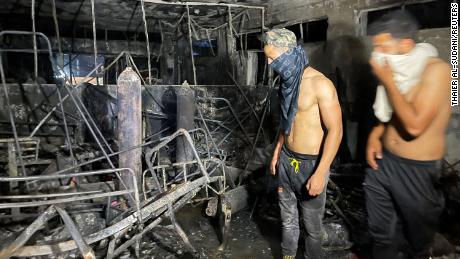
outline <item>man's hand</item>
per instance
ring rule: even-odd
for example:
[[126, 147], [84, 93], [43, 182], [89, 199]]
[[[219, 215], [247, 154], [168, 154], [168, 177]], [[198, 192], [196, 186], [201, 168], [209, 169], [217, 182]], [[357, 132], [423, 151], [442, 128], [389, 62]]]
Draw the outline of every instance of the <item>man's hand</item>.
[[373, 170], [378, 170], [378, 165], [376, 161], [376, 159], [382, 159], [382, 144], [380, 140], [379, 139], [369, 138], [367, 145], [366, 152], [366, 159], [368, 163]]
[[383, 65], [384, 66], [379, 65], [373, 58], [369, 62], [371, 66], [373, 72], [386, 88], [390, 85], [394, 85], [393, 71], [387, 61], [386, 59]]
[[270, 166], [270, 171], [272, 175], [276, 175], [277, 166], [278, 162], [278, 158], [277, 156], [273, 156]]
[[325, 185], [325, 178], [324, 174], [319, 173], [315, 172], [310, 178], [307, 182], [306, 187], [307, 191], [308, 189], [308, 194], [312, 196], [316, 196], [322, 193], [324, 189]]
[[388, 65], [380, 66], [373, 60], [369, 61], [374, 73], [383, 84], [386, 90], [388, 97], [396, 115], [401, 123], [403, 129], [410, 135], [415, 138], [423, 134], [432, 123], [438, 114], [439, 110], [450, 96], [450, 66], [444, 62], [437, 59], [431, 59], [425, 67], [422, 73], [420, 83], [420, 87], [412, 100], [409, 102], [396, 86], [392, 74], [391, 69]]

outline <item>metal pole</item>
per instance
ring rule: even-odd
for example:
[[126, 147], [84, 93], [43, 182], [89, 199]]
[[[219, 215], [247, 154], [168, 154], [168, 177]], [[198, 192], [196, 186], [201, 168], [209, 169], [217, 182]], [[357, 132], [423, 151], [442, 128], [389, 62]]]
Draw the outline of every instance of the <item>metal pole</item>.
[[[53, 17], [55, 27], [56, 35], [57, 39], [59, 56], [58, 63], [61, 66], [63, 66], [64, 62], [62, 52], [61, 44], [60, 39], [60, 35], [58, 22], [57, 17], [55, 0], [51, 0]], [[71, 56], [69, 54], [69, 60], [71, 60]]]
[[53, 204], [49, 207], [43, 212], [40, 216], [35, 219], [33, 223], [23, 230], [19, 236], [7, 247], [1, 250], [0, 251], [0, 258], [9, 258], [16, 250], [24, 245], [33, 235], [36, 232], [50, 219], [56, 215], [56, 210]]
[[[71, 91], [72, 90], [69, 90], [67, 85], [65, 85], [65, 88], [75, 105], [78, 111], [81, 115], [83, 118], [86, 125], [90, 131], [92, 135], [108, 162], [111, 168], [114, 169], [115, 167], [113, 163], [94, 132], [94, 131], [88, 121], [85, 117], [83, 112], [79, 106], [76, 100]], [[126, 185], [124, 181], [121, 177], [119, 173], [116, 173], [117, 176], [124, 188], [127, 189]]]
[[88, 118], [88, 120], [92, 125], [94, 128], [96, 132], [100, 137], [105, 145], [109, 151], [109, 152], [113, 153], [113, 151], [97, 125], [89, 112], [79, 96], [75, 96], [76, 100], [80, 103], [78, 104], [81, 105], [82, 110], [85, 112]]
[[[244, 134], [247, 139], [248, 143], [251, 144], [251, 141], [249, 136], [244, 127], [242, 123], [238, 118], [236, 113], [228, 100], [224, 98], [220, 98], [216, 97], [218, 98], [209, 98], [209, 99], [218, 101], [222, 101], [226, 103], [230, 111], [237, 121], [237, 122]], [[206, 99], [204, 98], [198, 97], [198, 99]]]
[[[241, 88], [238, 83], [229, 71], [227, 71], [227, 73], [234, 83], [235, 85], [238, 89], [241, 94], [249, 107], [254, 115], [257, 121], [258, 122], [260, 123], [261, 121], [257, 113], [253, 107], [251, 103], [247, 97], [246, 95]], [[265, 137], [265, 133], [263, 129], [262, 128], [262, 132]]]
[[212, 55], [215, 57], [216, 55], [212, 46], [212, 41], [211, 41], [208, 29], [205, 29], [206, 34], [211, 50]]
[[[142, 208], [142, 210], [130, 215], [127, 217], [122, 219], [110, 226], [102, 230], [92, 234], [85, 238], [86, 244], [91, 244], [113, 235], [123, 230], [123, 229], [131, 227], [136, 222], [138, 222], [137, 217], [141, 217], [142, 221], [144, 221], [153, 217], [158, 217], [166, 209], [165, 206], [171, 201], [178, 205], [181, 201], [186, 202], [198, 192], [202, 188], [211, 182], [222, 180], [222, 176], [212, 177], [208, 180], [205, 176], [191, 182], [187, 182], [183, 185], [179, 185], [176, 191], [167, 194], [156, 201]], [[73, 240], [70, 241], [65, 241], [51, 245], [47, 245], [27, 246], [19, 248], [13, 254], [12, 256], [27, 257], [51, 254], [56, 252], [56, 247], [58, 247], [60, 253], [78, 248]], [[136, 242], [133, 237], [126, 242]], [[149, 230], [148, 227], [143, 230], [144, 233]]]
[[[40, 122], [34, 129], [32, 132], [29, 136], [29, 137], [33, 137], [38, 131], [40, 128], [58, 107], [59, 105], [69, 97], [68, 93], [67, 95], [66, 95], [62, 98], [62, 102], [61, 101], [53, 107], [53, 108]], [[123, 51], [115, 58], [113, 62], [106, 67], [105, 66], [104, 71], [106, 71], [110, 69], [123, 55], [128, 55], [130, 54], [125, 51]], [[100, 64], [91, 71], [83, 78], [82, 82], [87, 82], [90, 75], [94, 73], [102, 64]], [[81, 83], [75, 87], [72, 88], [71, 92], [75, 91], [78, 88], [83, 84]]]
[[[59, 103], [55, 105], [51, 111], [46, 115], [34, 129], [30, 135], [29, 134], [29, 138], [33, 137], [44, 124], [47, 120], [58, 107], [61, 103], [62, 102], [64, 102], [69, 96], [69, 94], [66, 94]], [[70, 90], [73, 91], [74, 91], [79, 88], [82, 84], [80, 84], [75, 87]], [[91, 74], [98, 68], [94, 68], [90, 73]], [[86, 78], [90, 75], [88, 74], [85, 78]]]
[[163, 22], [160, 20], [158, 20], [158, 24], [160, 29], [161, 43], [160, 48], [157, 58], [157, 60], [155, 61], [159, 62], [159, 60], [162, 54], [164, 47], [164, 36], [161, 23]]
[[[156, 219], [147, 225], [142, 231], [142, 232], [135, 235], [128, 240], [124, 243], [119, 246], [113, 253], [114, 256], [116, 256], [127, 249], [131, 246], [137, 241], [141, 239], [142, 236], [150, 231], [156, 226], [164, 219], [168, 216], [169, 212], [165, 207], [167, 206], [165, 206], [156, 211], [155, 215], [161, 215], [164, 211], [164, 215]], [[197, 191], [191, 191], [181, 198], [173, 205], [173, 209], [176, 210], [180, 208], [188, 202], [195, 195]]]
[[104, 148], [100, 142], [100, 141], [93, 129], [91, 124], [89, 122], [85, 116], [85, 115], [78, 103], [71, 90], [69, 90], [67, 85], [66, 84], [64, 88], [65, 88], [68, 94], [71, 98], [75, 106], [82, 117], [85, 123], [93, 137], [96, 142], [106, 158], [111, 168], [115, 168], [115, 167], [111, 160], [108, 156], [107, 153]]
[[[227, 135], [224, 136], [217, 145], [218, 147], [222, 145], [226, 140], [234, 131], [235, 130], [239, 127], [237, 126], [236, 126], [228, 132]], [[250, 117], [250, 114], [249, 113], [239, 121], [243, 122]], [[251, 144], [250, 142], [249, 144]]]
[[58, 86], [57, 92], [60, 104], [60, 107], [63, 119], [64, 126], [66, 137], [66, 139], [68, 143], [70, 155], [74, 163], [76, 161], [75, 156], [74, 158], [72, 143], [70, 137], [66, 120], [66, 116], [65, 114], [63, 102], [59, 87]]
[[197, 85], [196, 73], [196, 69], [194, 60], [193, 49], [191, 31], [191, 26], [190, 13], [188, 4], [186, 4], [187, 13], [188, 25], [189, 42], [191, 57], [192, 63], [193, 75], [194, 85]]
[[262, 35], [264, 33], [265, 25], [265, 8], [264, 8], [262, 9], [261, 10], [261, 31]]
[[145, 2], [160, 4], [171, 5], [179, 5], [200, 6], [224, 6], [236, 8], [258, 9], [265, 9], [265, 7], [259, 6], [255, 6], [236, 4], [217, 3], [199, 2], [195, 1], [191, 2], [180, 2], [174, 1], [176, 2], [171, 1], [157, 0], [145, 0]]
[[74, 240], [78, 247], [84, 259], [91, 259], [96, 258], [93, 250], [85, 241], [74, 222], [66, 211], [58, 206], [55, 207], [61, 217], [65, 225], [73, 240]]
[[149, 85], [152, 85], [151, 80], [151, 65], [150, 52], [150, 48], [149, 44], [150, 44], [149, 40], [147, 23], [146, 18], [144, 2], [144, 0], [140, 0], [141, 2], [142, 15], [143, 19], [144, 27], [144, 31], [146, 39], [146, 43], [148, 59], [148, 69], [149, 81]]
[[[256, 146], [260, 131], [261, 131], [265, 117], [268, 106], [269, 106], [271, 93], [274, 87], [274, 83], [273, 85], [271, 85], [267, 95], [267, 97], [263, 112], [261, 121], [260, 122], [256, 136], [256, 137], [253, 144], [250, 155], [249, 154], [248, 160], [244, 169], [244, 171], [246, 171], [249, 165], [249, 163], [252, 158]], [[238, 186], [239, 185], [240, 185], [242, 181], [242, 178], [240, 178]], [[275, 84], [276, 80], [276, 78], [274, 82]]]
[[34, 58], [34, 79], [37, 80], [38, 76], [38, 63], [37, 44], [36, 34], [35, 21], [35, 0], [31, 0], [31, 18], [32, 22], [33, 40]]
[[229, 22], [228, 20], [229, 26], [230, 34], [232, 41], [233, 39], [233, 21], [231, 12], [231, 8], [232, 7], [228, 6], [228, 16]]
[[[91, 0], [91, 4], [92, 20], [93, 39], [94, 58], [94, 67], [97, 67], [97, 41], [96, 32], [95, 9], [95, 5], [94, 0]], [[98, 71], [96, 69], [96, 84], [99, 85]]]
[[206, 130], [205, 135], [209, 135], [211, 142], [217, 153], [220, 153], [218, 148], [210, 132], [206, 122], [201, 111], [200, 107], [197, 107], [197, 110], [201, 120], [204, 125], [205, 129]]

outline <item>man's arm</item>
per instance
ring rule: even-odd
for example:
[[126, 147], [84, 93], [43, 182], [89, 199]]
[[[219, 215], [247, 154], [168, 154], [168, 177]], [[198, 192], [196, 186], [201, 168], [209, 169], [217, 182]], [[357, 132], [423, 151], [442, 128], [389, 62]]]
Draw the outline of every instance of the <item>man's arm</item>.
[[320, 162], [315, 172], [307, 183], [307, 189], [310, 195], [318, 195], [324, 190], [325, 178], [326, 175], [329, 171], [330, 166], [338, 150], [341, 140], [343, 132], [342, 127], [342, 119], [341, 110], [336, 91], [332, 83], [327, 79], [322, 79], [318, 81], [317, 99], [319, 107], [321, 119], [326, 129], [325, 139]]
[[369, 135], [367, 143], [366, 154], [366, 158], [368, 163], [372, 169], [377, 170], [378, 166], [376, 162], [376, 159], [381, 159], [382, 157], [382, 144], [380, 139], [383, 134], [385, 130], [385, 126], [383, 123], [379, 123], [377, 126], [372, 129]]
[[445, 101], [447, 86], [449, 85], [449, 75], [450, 67], [446, 64], [442, 62], [438, 62], [427, 65], [421, 79], [421, 88], [411, 103], [407, 101], [398, 89], [394, 81], [391, 69], [389, 65], [380, 66], [372, 60], [370, 62], [374, 72], [384, 85], [395, 113], [401, 121], [404, 128], [412, 137], [417, 137], [421, 135], [431, 123], [437, 113], [441, 103]]
[[270, 166], [270, 170], [273, 176], [274, 175], [276, 174], [276, 170], [279, 158], [279, 155], [281, 151], [282, 147], [284, 143], [284, 134], [281, 129], [279, 131], [278, 140], [277, 140], [273, 155], [272, 160]]

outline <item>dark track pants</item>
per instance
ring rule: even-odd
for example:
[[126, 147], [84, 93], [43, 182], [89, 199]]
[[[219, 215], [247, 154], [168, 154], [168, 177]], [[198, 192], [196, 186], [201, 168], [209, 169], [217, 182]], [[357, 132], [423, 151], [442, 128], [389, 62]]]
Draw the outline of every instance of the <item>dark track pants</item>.
[[444, 207], [444, 199], [438, 183], [440, 175], [440, 161], [420, 161], [403, 158], [384, 150], [383, 159], [378, 161], [379, 169], [375, 171], [371, 169], [367, 171], [364, 183], [369, 230], [374, 242], [373, 253], [374, 259], [382, 259], [397, 258], [398, 250], [412, 258], [429, 258], [430, 254], [429, 249], [435, 235], [439, 217]]
[[[322, 223], [326, 198], [326, 191], [324, 190], [319, 196], [309, 196], [306, 187], [307, 181], [314, 172], [319, 161], [318, 156], [299, 154], [288, 150], [284, 145], [279, 158], [278, 170], [279, 184], [278, 193], [282, 224], [282, 250], [283, 258], [291, 259], [295, 258], [296, 252], [298, 247], [299, 229], [299, 216], [297, 206], [299, 202], [303, 221], [307, 234], [305, 238], [305, 258], [313, 258], [315, 259], [323, 257], [323, 252], [321, 246], [323, 240]], [[326, 180], [325, 189], [327, 185], [327, 178]]]

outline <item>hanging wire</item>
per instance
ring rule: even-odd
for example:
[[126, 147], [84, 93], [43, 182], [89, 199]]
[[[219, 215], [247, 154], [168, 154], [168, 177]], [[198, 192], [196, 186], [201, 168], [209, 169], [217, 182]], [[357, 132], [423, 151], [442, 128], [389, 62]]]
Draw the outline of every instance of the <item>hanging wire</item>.
[[193, 37], [195, 40], [199, 40], [199, 37], [194, 27], [193, 23], [194, 22], [190, 23], [191, 30], [193, 35]]
[[[58, 21], [57, 17], [55, 0], [51, 0], [52, 7], [52, 11], [54, 23], [56, 33], [58, 48], [59, 58], [58, 56], [57, 62], [60, 66], [64, 67], [64, 63], [60, 39], [60, 35]], [[69, 146], [69, 150], [71, 158], [72, 158], [75, 164], [76, 160], [73, 152], [72, 143], [69, 134], [65, 112], [63, 104], [62, 95], [61, 97], [60, 89], [57, 89], [58, 96], [60, 103], [60, 107], [62, 115], [66, 137], [67, 142]], [[34, 34], [34, 38], [36, 37]]]
[[62, 100], [62, 96], [59, 88], [57, 88], [57, 92], [60, 104], [60, 109], [62, 114], [63, 124], [64, 122], [64, 127], [66, 138], [67, 143], [69, 148], [69, 152], [72, 159], [72, 161], [74, 164], [75, 165], [77, 161], [74, 155], [73, 150], [72, 143], [71, 141], [67, 123], [66, 114], [64, 108], [64, 101]]
[[189, 6], [187, 3], [186, 7], [187, 11], [188, 27], [189, 41], [192, 64], [193, 74], [194, 85], [197, 85], [196, 73], [196, 69], [194, 59], [193, 50], [191, 30], [191, 26], [190, 13]]
[[158, 19], [159, 30], [160, 28], [161, 43], [159, 52], [157, 58], [157, 62], [158, 62], [160, 58], [164, 48], [164, 36], [162, 28], [162, 24], [160, 23], [163, 23], [159, 20]]
[[38, 62], [37, 45], [36, 36], [35, 17], [35, 0], [31, 0], [31, 16], [32, 22], [33, 40], [34, 58], [34, 79], [37, 80], [38, 76]]
[[[95, 8], [95, 4], [94, 0], [91, 0], [91, 4], [92, 20], [93, 39], [94, 63], [94, 67], [97, 67], [97, 42], [96, 31]], [[97, 85], [99, 85], [98, 70], [96, 70], [96, 79]]]
[[211, 52], [214, 57], [217, 55], [215, 54], [214, 49], [212, 45], [211, 39], [210, 37], [209, 32], [207, 29], [205, 30], [208, 42], [211, 48]]
[[143, 19], [145, 36], [146, 38], [146, 42], [148, 61], [148, 74], [149, 78], [148, 79], [149, 85], [152, 85], [151, 80], [151, 68], [150, 49], [150, 44], [148, 34], [148, 30], [146, 18], [145, 9], [144, 0], [141, 0], [141, 6]]
[[239, 32], [238, 36], [239, 34], [240, 48], [242, 50], [244, 50], [245, 49], [243, 44], [243, 40], [244, 34], [241, 33], [243, 28], [244, 28], [245, 22], [245, 20], [246, 16], [244, 15], [243, 14], [240, 20]]
[[58, 47], [58, 51], [59, 55], [58, 64], [61, 66], [63, 66], [64, 62], [62, 52], [60, 37], [59, 27], [57, 17], [55, 0], [51, 0], [52, 7], [52, 11], [54, 23], [56, 34]]
[[231, 8], [232, 7], [228, 6], [228, 20], [230, 21], [228, 21], [230, 33], [230, 37], [233, 41], [233, 23], [232, 25], [233, 21], [231, 10]]
[[[202, 30], [206, 30], [211, 31], [218, 30], [224, 27], [228, 26], [228, 22], [226, 22], [222, 24], [215, 27], [205, 27], [200, 25], [191, 17], [192, 22], [193, 22], [198, 29]], [[247, 11], [243, 11], [233, 16], [232, 18], [235, 19], [244, 14]]]

